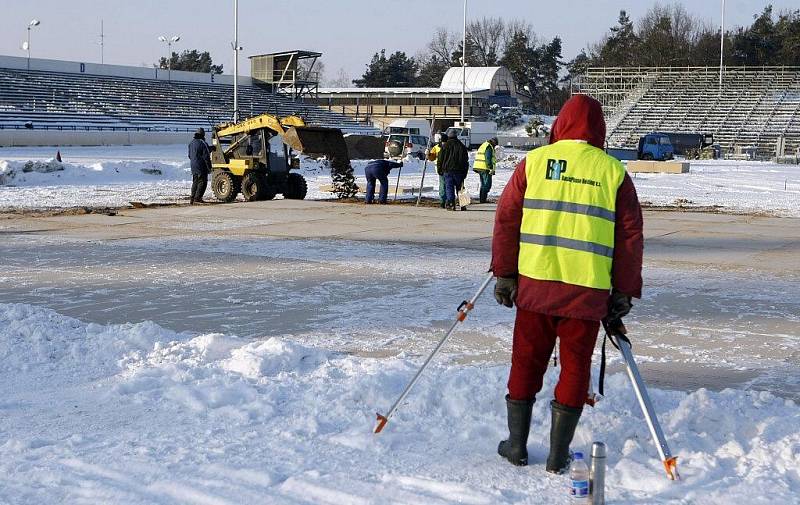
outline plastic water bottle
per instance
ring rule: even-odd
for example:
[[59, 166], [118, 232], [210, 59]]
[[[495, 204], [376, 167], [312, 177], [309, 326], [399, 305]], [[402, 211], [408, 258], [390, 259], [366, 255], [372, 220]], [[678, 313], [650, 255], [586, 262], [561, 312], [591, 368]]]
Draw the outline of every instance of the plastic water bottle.
[[583, 453], [577, 451], [569, 468], [569, 472], [571, 483], [570, 493], [573, 498], [580, 499], [588, 501], [589, 493], [589, 469], [583, 457]]

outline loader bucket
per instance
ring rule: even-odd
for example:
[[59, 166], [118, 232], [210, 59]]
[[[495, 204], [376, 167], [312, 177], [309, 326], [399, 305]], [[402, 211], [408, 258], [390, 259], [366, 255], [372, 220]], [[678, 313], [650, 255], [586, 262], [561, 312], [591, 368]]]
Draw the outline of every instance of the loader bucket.
[[330, 158], [341, 157], [348, 159], [347, 147], [344, 140], [341, 130], [332, 128], [312, 127], [301, 127], [290, 127], [286, 132], [283, 137], [284, 142], [295, 151], [311, 156], [327, 156]]
[[380, 159], [384, 157], [385, 141], [380, 137], [360, 135], [346, 135], [345, 140], [351, 160], [355, 159], [366, 160]]
[[283, 142], [294, 150], [309, 156], [327, 156], [331, 165], [331, 176], [334, 188], [334, 193], [340, 198], [351, 198], [355, 196], [357, 191], [347, 146], [340, 130], [331, 128], [313, 127], [302, 127], [298, 126], [289, 128], [283, 135]]

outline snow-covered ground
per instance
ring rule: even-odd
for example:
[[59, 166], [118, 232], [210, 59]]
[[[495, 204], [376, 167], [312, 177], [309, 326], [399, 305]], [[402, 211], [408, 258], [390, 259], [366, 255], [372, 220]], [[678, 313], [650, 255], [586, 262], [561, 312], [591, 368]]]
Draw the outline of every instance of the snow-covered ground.
[[[567, 478], [545, 473], [550, 398], [557, 371], [551, 369], [535, 407], [530, 440], [531, 467], [513, 468], [494, 453], [505, 433], [504, 393], [511, 336], [511, 312], [485, 297], [381, 435], [372, 434], [375, 411], [385, 412], [448, 323], [458, 302], [474, 290], [487, 259], [483, 251], [416, 245], [204, 237], [86, 241], [4, 232], [0, 249], [0, 447], [0, 504], [79, 503], [215, 504], [264, 503], [568, 503]], [[617, 503], [800, 503], [800, 381], [797, 374], [800, 283], [793, 273], [775, 279], [759, 272], [647, 263], [645, 270], [647, 290], [629, 320], [637, 358], [651, 383], [651, 394], [684, 480], [672, 484], [664, 475], [618, 357], [612, 351], [606, 398], [594, 409], [587, 408], [572, 449], [587, 451], [595, 439], [609, 446], [608, 500]], [[185, 201], [190, 183], [184, 145], [174, 147], [62, 148], [63, 164], [50, 163], [55, 148], [0, 149], [0, 209], [38, 209]], [[800, 216], [800, 168], [769, 163], [694, 161], [690, 175], [640, 174], [634, 178], [641, 200], [656, 205], [721, 206], [725, 211]], [[329, 197], [319, 189], [331, 181], [324, 164], [307, 160], [301, 169], [309, 181], [311, 199]], [[492, 194], [498, 196], [523, 152], [504, 150]], [[419, 186], [423, 163], [409, 160], [401, 171], [402, 186]], [[437, 189], [438, 181], [429, 165], [425, 183]], [[197, 232], [227, 225], [222, 222], [202, 222]], [[477, 178], [472, 174], [467, 186], [477, 193]], [[362, 175], [365, 162], [355, 162], [356, 175]]]
[[[420, 359], [358, 357], [300, 345], [284, 338], [245, 339], [219, 334], [176, 333], [149, 322], [101, 326], [66, 317], [48, 309], [20, 304], [0, 304], [0, 503], [181, 503], [204, 504], [275, 503], [355, 504], [368, 503], [571, 503], [565, 478], [544, 472], [549, 416], [546, 400], [535, 403], [530, 444], [532, 467], [514, 468], [495, 455], [496, 444], [504, 435], [505, 416], [502, 395], [508, 367], [496, 365], [462, 365], [446, 355], [434, 365], [381, 435], [373, 435], [374, 411], [384, 412], [415, 370]], [[797, 503], [800, 483], [800, 409], [795, 403], [764, 393], [735, 390], [685, 392], [650, 390], [671, 445], [679, 460], [682, 482], [666, 480], [626, 378], [620, 373], [609, 378], [608, 388], [617, 392], [585, 412], [573, 448], [587, 451], [593, 440], [604, 440], [610, 449], [606, 495], [609, 503]], [[555, 374], [550, 372], [542, 399], [551, 396]]]
[[[0, 210], [19, 209], [54, 209], [84, 206], [99, 207], [125, 207], [131, 202], [160, 203], [187, 202], [191, 179], [184, 145], [171, 146], [135, 146], [61, 149], [64, 164], [49, 162], [55, 154], [55, 148], [2, 148], [0, 154]], [[637, 174], [634, 180], [641, 200], [652, 205], [692, 207], [719, 207], [721, 211], [744, 213], [767, 213], [782, 216], [800, 216], [800, 166], [761, 162], [715, 160], [711, 161], [693, 161], [690, 174]], [[306, 159], [300, 169], [309, 181], [309, 199], [331, 198], [332, 194], [321, 191], [321, 187], [330, 184], [329, 172], [324, 163]], [[500, 163], [490, 196], [495, 198], [500, 195], [517, 162], [525, 156], [522, 151], [499, 149]], [[417, 160], [408, 160], [400, 173], [400, 186], [419, 187], [424, 164]], [[433, 189], [425, 195], [436, 198], [438, 194], [438, 178], [429, 163], [424, 185]], [[478, 193], [479, 180], [471, 173], [466, 184], [474, 196]], [[363, 183], [364, 160], [353, 163], [357, 178]], [[396, 182], [396, 171], [389, 178], [393, 186]]]
[[[505, 436], [504, 397], [513, 313], [485, 296], [381, 435], [372, 434], [376, 412], [385, 413], [452, 318], [456, 303], [474, 291], [487, 258], [484, 252], [450, 247], [339, 241], [192, 237], [101, 241], [5, 234], [0, 251], [4, 259], [0, 288], [0, 504], [60, 503], [336, 503], [568, 503], [567, 478], [544, 472], [552, 390], [558, 369], [550, 370], [536, 406], [529, 444], [531, 467], [512, 467], [495, 454], [497, 442]], [[646, 297], [635, 305], [629, 324], [637, 358], [650, 382], [650, 392], [684, 480], [667, 481], [617, 354], [612, 350], [604, 400], [585, 412], [572, 449], [587, 451], [595, 439], [609, 447], [607, 494], [610, 503], [797, 503], [800, 480], [800, 407], [796, 404], [800, 283], [791, 276], [777, 279], [754, 273], [646, 264]]]

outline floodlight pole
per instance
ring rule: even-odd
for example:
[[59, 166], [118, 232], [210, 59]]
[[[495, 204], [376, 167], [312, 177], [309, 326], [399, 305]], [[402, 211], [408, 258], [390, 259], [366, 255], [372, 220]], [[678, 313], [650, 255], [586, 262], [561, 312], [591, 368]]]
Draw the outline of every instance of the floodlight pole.
[[27, 27], [27, 41], [26, 45], [27, 57], [27, 71], [30, 72], [30, 62], [31, 54], [30, 49], [31, 31], [32, 27], [37, 26], [41, 23], [38, 19], [32, 19], [29, 23]]
[[101, 21], [101, 29], [100, 36], [101, 58], [101, 65], [105, 64], [104, 63], [104, 22], [102, 18]]
[[721, 13], [721, 26], [720, 49], [720, 58], [719, 81], [719, 94], [722, 95], [723, 85], [724, 54], [725, 27], [725, 0], [722, 0]]
[[238, 123], [239, 119], [238, 94], [239, 56], [238, 27], [238, 0], [234, 0], [234, 77], [233, 118], [234, 122]]
[[172, 52], [171, 48], [172, 44], [178, 42], [180, 39], [180, 35], [176, 35], [169, 38], [162, 36], [158, 37], [158, 40], [162, 41], [168, 45], [168, 56], [167, 60], [168, 64], [168, 81], [171, 82], [171, 58]]
[[31, 25], [30, 24], [27, 28], [27, 47], [26, 45], [27, 51], [27, 70], [29, 73], [30, 69], [30, 60], [31, 56], [30, 51], [31, 27]]
[[467, 31], [467, 0], [464, 0], [464, 8], [463, 31], [462, 54], [462, 80], [461, 103], [461, 119], [462, 127], [464, 126], [465, 118], [465, 105], [466, 73], [466, 53]]

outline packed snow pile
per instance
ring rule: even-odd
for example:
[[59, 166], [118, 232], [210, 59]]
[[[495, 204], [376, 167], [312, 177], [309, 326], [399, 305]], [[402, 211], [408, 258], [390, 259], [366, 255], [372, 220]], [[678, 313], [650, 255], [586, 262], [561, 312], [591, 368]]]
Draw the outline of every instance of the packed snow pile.
[[92, 163], [87, 165], [57, 162], [54, 158], [46, 161], [39, 160], [17, 161], [0, 160], [0, 184], [18, 186], [82, 185], [103, 184], [122, 184], [136, 182], [151, 182], [167, 180], [172, 181], [191, 180], [189, 163], [172, 163], [156, 161], [107, 161]]
[[[548, 374], [546, 387], [535, 406], [529, 447], [532, 466], [514, 468], [495, 455], [496, 444], [505, 434], [504, 390], [507, 366], [458, 364], [455, 356], [444, 356], [433, 366], [380, 436], [372, 433], [376, 409], [384, 413], [417, 368], [421, 357], [363, 358], [294, 344], [291, 337], [249, 340], [217, 334], [197, 335], [173, 332], [149, 323], [104, 326], [89, 324], [34, 306], [0, 304], [0, 462], [0, 503], [338, 503], [570, 503], [567, 478], [544, 472], [554, 371]], [[670, 503], [795, 503], [800, 476], [800, 407], [770, 394], [727, 390], [717, 393], [702, 390], [692, 393], [650, 390], [664, 429], [678, 458], [683, 481], [675, 483], [666, 479], [625, 375], [609, 377], [607, 398], [585, 413], [572, 448], [587, 451], [593, 440], [604, 440], [610, 451], [606, 494], [609, 502]]]

